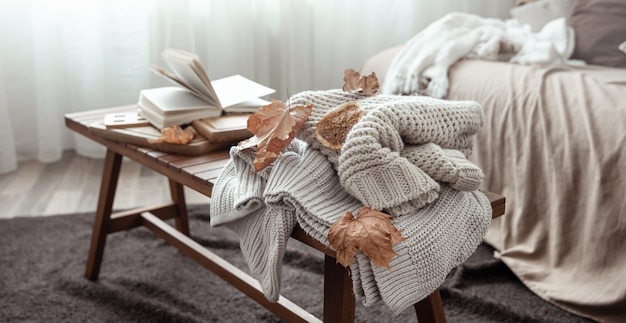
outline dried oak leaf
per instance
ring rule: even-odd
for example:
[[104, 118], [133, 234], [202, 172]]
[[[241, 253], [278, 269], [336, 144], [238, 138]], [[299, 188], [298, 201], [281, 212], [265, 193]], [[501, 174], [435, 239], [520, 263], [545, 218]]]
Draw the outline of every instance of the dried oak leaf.
[[155, 143], [163, 143], [182, 144], [186, 144], [192, 141], [195, 135], [195, 131], [192, 127], [188, 127], [183, 129], [179, 126], [175, 125], [161, 129], [161, 137], [156, 139], [149, 139], [148, 142], [152, 144]]
[[406, 240], [401, 233], [391, 222], [392, 217], [384, 213], [373, 210], [367, 207], [363, 207], [358, 210], [356, 220], [352, 213], [348, 211], [331, 226], [328, 235], [330, 246], [336, 251], [337, 261], [345, 267], [350, 266], [358, 249], [364, 253], [378, 266], [383, 266], [390, 270], [389, 261], [398, 254], [393, 250], [392, 244]]
[[333, 150], [340, 150], [347, 137], [348, 133], [352, 128], [363, 116], [363, 111], [356, 101], [350, 101], [341, 105], [329, 112], [320, 120], [316, 126], [316, 137], [321, 144]]
[[377, 78], [374, 72], [368, 76], [361, 76], [360, 73], [352, 69], [345, 69], [344, 72], [344, 82], [343, 90], [348, 92], [359, 93], [367, 96], [371, 96], [376, 95], [380, 86]]
[[253, 166], [257, 173], [277, 159], [284, 148], [291, 142], [311, 113], [313, 105], [301, 106], [285, 106], [281, 101], [273, 100], [270, 104], [262, 107], [248, 118], [247, 124], [247, 128], [254, 136], [239, 143], [238, 148], [243, 149], [250, 148], [256, 146], [257, 150]]

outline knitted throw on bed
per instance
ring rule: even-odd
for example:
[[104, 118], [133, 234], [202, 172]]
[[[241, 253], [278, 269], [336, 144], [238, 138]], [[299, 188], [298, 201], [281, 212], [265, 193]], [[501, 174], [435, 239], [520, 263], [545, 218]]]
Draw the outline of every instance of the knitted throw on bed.
[[567, 24], [565, 17], [548, 22], [539, 33], [534, 33], [514, 19], [504, 20], [482, 17], [467, 13], [453, 12], [433, 22], [408, 41], [390, 63], [381, 92], [387, 94], [408, 94], [421, 93], [438, 98], [446, 97], [449, 86], [448, 71], [451, 66], [463, 58], [504, 61], [522, 64], [562, 64], [570, 57], [574, 49], [574, 29]]
[[[271, 301], [277, 301], [279, 296], [281, 263], [288, 237], [296, 222], [310, 235], [327, 246], [327, 235], [330, 227], [346, 210], [355, 213], [363, 204], [344, 190], [332, 165], [320, 151], [301, 141], [296, 139], [271, 166], [251, 176], [254, 151], [231, 148], [231, 159], [215, 184], [211, 206], [211, 226], [226, 225], [239, 234], [242, 251], [250, 267], [252, 274], [260, 283], [266, 297]], [[454, 189], [446, 184], [441, 184], [438, 198], [431, 203], [411, 213], [394, 218], [394, 224], [408, 239], [393, 246], [398, 255], [390, 263], [391, 271], [374, 265], [366, 255], [358, 251], [355, 261], [350, 267], [355, 296], [367, 306], [382, 300], [394, 313], [398, 313], [427, 296], [442, 284], [448, 272], [468, 258], [482, 240], [491, 219], [491, 209], [489, 201], [484, 194], [476, 191], [467, 192]]]

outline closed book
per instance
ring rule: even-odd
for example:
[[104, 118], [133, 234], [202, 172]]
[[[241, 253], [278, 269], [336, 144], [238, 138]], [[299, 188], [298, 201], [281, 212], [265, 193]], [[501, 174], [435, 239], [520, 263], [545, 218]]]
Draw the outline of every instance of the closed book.
[[206, 138], [211, 142], [217, 143], [222, 142], [230, 142], [247, 139], [253, 135], [247, 128], [247, 120], [251, 113], [243, 113], [241, 114], [226, 114], [219, 117], [199, 119], [192, 122], [192, 125], [197, 132]]

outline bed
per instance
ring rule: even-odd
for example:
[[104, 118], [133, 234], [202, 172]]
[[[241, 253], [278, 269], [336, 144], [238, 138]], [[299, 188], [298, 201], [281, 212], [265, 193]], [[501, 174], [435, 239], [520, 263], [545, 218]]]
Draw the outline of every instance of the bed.
[[[475, 100], [482, 105], [486, 124], [477, 135], [475, 147], [471, 160], [481, 167], [485, 174], [484, 189], [507, 196], [506, 215], [493, 222], [484, 240], [496, 249], [496, 254], [530, 290], [544, 299], [568, 311], [603, 322], [624, 322], [626, 318], [626, 56], [618, 52], [612, 59], [593, 57], [593, 50], [609, 44], [608, 39], [588, 34], [590, 30], [600, 26], [611, 28], [612, 46], [617, 49], [619, 42], [626, 41], [626, 1], [595, 0], [591, 1], [569, 1], [568, 22], [575, 29], [577, 44], [572, 57], [585, 61], [588, 65], [542, 64], [524, 65], [495, 60], [461, 59], [448, 69], [449, 87], [446, 100]], [[373, 71], [383, 78], [390, 63], [403, 48], [399, 46], [384, 51], [369, 59], [362, 69], [362, 73]]]

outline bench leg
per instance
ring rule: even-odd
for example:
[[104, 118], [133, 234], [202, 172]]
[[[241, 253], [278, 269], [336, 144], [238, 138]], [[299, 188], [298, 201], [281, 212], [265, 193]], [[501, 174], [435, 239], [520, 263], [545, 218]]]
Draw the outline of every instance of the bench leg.
[[348, 269], [337, 263], [335, 258], [325, 255], [324, 282], [324, 305], [323, 322], [354, 322], [355, 314], [355, 300], [352, 289], [352, 283]]
[[445, 323], [446, 321], [443, 305], [439, 289], [436, 289], [433, 293], [414, 305], [417, 317], [419, 322], [424, 323]]
[[99, 273], [108, 232], [111, 219], [111, 215], [112, 207], [118, 180], [121, 167], [122, 155], [118, 154], [111, 150], [107, 150], [106, 154], [99, 195], [98, 204], [92, 231], [92, 235], [85, 275], [89, 280], [97, 280]]
[[187, 236], [190, 236], [189, 221], [188, 222], [187, 208], [184, 193], [184, 189], [183, 185], [169, 178], [169, 184], [171, 197], [173, 202], [176, 206], [178, 215], [175, 219], [175, 223], [176, 229]]

